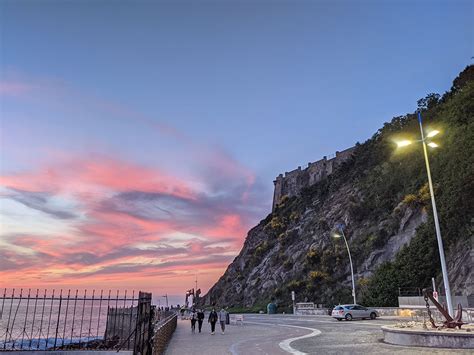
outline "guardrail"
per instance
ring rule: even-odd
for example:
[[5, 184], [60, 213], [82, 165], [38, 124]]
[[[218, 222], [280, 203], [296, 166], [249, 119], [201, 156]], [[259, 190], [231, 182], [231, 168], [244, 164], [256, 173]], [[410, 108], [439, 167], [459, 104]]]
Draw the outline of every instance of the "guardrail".
[[172, 336], [176, 328], [177, 324], [177, 315], [178, 314], [174, 313], [161, 321], [155, 325], [154, 333], [152, 338], [153, 348], [153, 355], [160, 355], [164, 354], [166, 347]]

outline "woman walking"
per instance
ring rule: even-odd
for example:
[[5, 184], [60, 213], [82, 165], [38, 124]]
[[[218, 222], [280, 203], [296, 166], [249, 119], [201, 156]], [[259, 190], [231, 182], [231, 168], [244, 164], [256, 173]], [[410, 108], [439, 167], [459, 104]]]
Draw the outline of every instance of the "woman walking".
[[213, 308], [209, 315], [208, 320], [208, 321], [211, 325], [211, 334], [214, 335], [215, 333], [215, 326], [218, 319], [218, 315], [215, 309], [216, 308]]

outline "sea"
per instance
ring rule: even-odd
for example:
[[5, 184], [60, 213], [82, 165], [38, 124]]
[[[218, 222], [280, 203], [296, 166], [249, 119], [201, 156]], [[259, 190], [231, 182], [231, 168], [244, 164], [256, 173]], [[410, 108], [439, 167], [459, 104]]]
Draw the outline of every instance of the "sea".
[[[102, 302], [98, 299], [92, 300], [75, 299], [72, 297], [68, 299], [37, 299], [33, 298], [20, 300], [18, 299], [0, 298], [0, 350], [12, 349], [43, 350], [59, 347], [73, 343], [86, 343], [93, 340], [103, 339], [106, 331], [108, 308], [132, 307], [132, 301], [119, 301], [103, 299]], [[115, 319], [108, 327], [119, 327], [121, 319]]]

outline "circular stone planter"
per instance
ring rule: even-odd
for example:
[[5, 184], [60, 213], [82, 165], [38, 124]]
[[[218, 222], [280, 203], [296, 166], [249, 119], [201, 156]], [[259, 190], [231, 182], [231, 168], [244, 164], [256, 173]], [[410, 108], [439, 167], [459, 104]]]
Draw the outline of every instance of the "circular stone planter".
[[381, 326], [384, 334], [384, 342], [396, 345], [425, 347], [442, 348], [474, 349], [474, 333], [461, 330], [425, 330], [405, 328], [399, 328], [392, 326]]

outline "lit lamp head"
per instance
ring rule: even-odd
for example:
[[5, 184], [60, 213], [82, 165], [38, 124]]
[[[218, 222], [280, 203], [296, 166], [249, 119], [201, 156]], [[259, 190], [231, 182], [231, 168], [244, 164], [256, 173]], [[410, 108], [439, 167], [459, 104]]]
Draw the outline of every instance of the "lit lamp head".
[[396, 142], [398, 148], [404, 147], [410, 145], [412, 142], [409, 140], [404, 140]]
[[333, 238], [341, 238], [344, 233], [343, 230], [344, 226], [345, 227], [344, 223], [339, 223], [337, 224], [336, 224], [333, 230], [332, 234]]
[[432, 142], [428, 143], [427, 145], [433, 148], [437, 148], [438, 146], [436, 143]]
[[427, 138], [430, 138], [435, 136], [440, 133], [438, 130], [432, 130], [434, 131], [430, 131], [427, 135]]

